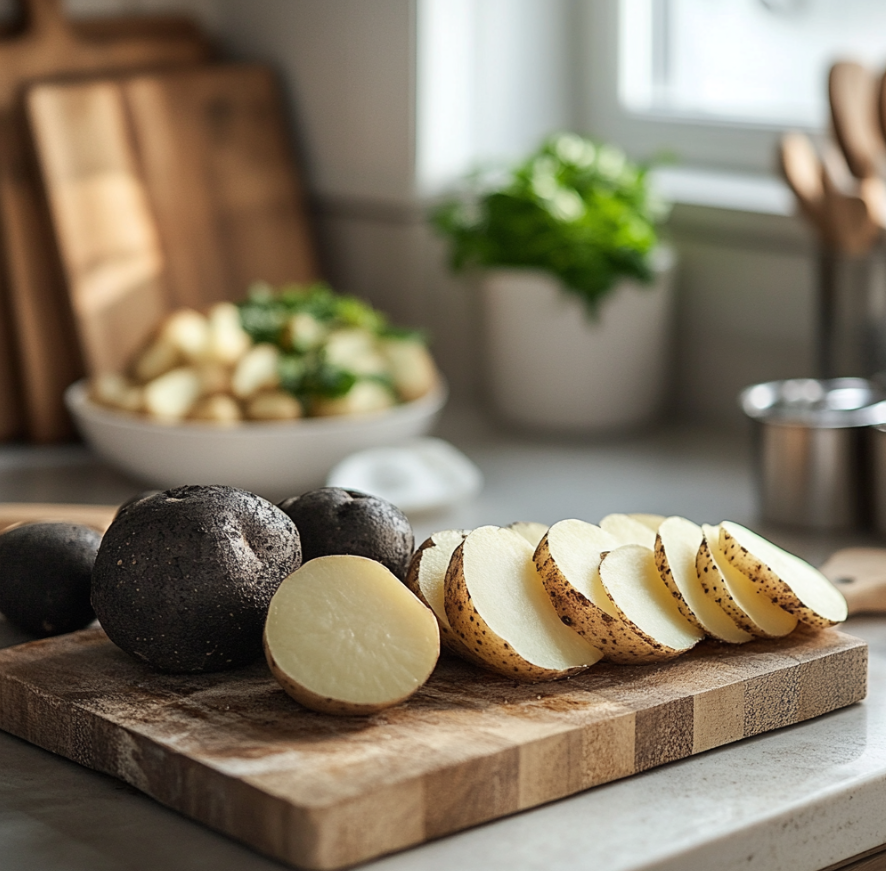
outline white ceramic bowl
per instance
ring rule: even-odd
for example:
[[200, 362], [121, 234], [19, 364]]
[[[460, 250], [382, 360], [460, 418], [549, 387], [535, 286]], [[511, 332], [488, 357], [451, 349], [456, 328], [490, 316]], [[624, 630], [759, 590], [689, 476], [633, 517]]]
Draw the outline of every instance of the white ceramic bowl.
[[91, 402], [84, 380], [69, 386], [64, 400], [86, 442], [108, 463], [151, 486], [162, 489], [185, 484], [224, 484], [249, 490], [275, 501], [322, 486], [330, 470], [347, 455], [365, 448], [389, 444], [427, 433], [433, 426], [448, 396], [445, 384], [419, 399], [376, 414], [348, 417], [310, 418], [292, 422], [249, 422], [226, 427], [194, 422], [167, 424], [109, 409]]

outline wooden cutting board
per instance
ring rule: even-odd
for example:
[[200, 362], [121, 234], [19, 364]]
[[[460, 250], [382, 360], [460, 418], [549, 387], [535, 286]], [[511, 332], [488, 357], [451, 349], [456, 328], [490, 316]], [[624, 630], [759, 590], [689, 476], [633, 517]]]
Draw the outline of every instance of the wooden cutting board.
[[[0, 357], [0, 439], [19, 435], [24, 428], [36, 442], [60, 441], [73, 432], [63, 404], [63, 389], [82, 374], [83, 368], [49, 220], [45, 210], [39, 174], [32, 154], [22, 101], [22, 89], [29, 83], [50, 76], [95, 74], [197, 63], [208, 59], [211, 47], [192, 21], [178, 17], [119, 19], [71, 24], [63, 16], [60, 0], [24, 0], [25, 29], [0, 37], [0, 219], [3, 223], [0, 244], [3, 266], [0, 307]], [[15, 404], [19, 385], [24, 410]]]
[[261, 663], [231, 673], [200, 676], [161, 676], [119, 651], [98, 628], [0, 650], [0, 728], [86, 766], [117, 776], [167, 805], [270, 856], [305, 868], [332, 869], [355, 864], [756, 734], [802, 721], [859, 701], [866, 693], [867, 648], [864, 642], [834, 630], [800, 630], [779, 641], [756, 641], [735, 649], [706, 644], [668, 664], [626, 667], [598, 665], [582, 676], [546, 685], [519, 684], [444, 657], [428, 684], [406, 704], [369, 718], [336, 718], [306, 711], [282, 692]]
[[28, 93], [27, 108], [88, 372], [121, 371], [170, 309], [181, 306], [202, 307], [219, 300], [242, 299], [250, 282], [261, 278], [273, 283], [312, 281], [319, 277], [300, 183], [286, 129], [282, 102], [274, 76], [267, 68], [255, 65], [219, 65], [130, 77], [33, 86]]

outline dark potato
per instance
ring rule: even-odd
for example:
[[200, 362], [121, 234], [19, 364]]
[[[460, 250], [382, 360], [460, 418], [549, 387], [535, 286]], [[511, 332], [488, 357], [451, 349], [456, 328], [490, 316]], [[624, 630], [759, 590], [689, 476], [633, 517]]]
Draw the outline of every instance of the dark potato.
[[294, 522], [300, 532], [305, 562], [316, 557], [337, 554], [349, 554], [363, 556], [380, 562], [402, 581], [405, 577], [414, 548], [414, 536], [410, 522], [399, 508], [385, 500], [356, 491], [337, 488], [322, 488], [283, 501], [279, 506]]
[[101, 539], [100, 533], [89, 527], [70, 523], [40, 522], [15, 527], [0, 535], [0, 610], [9, 622], [34, 635], [45, 637], [78, 630], [90, 624], [95, 617], [90, 601], [90, 578]]
[[197, 673], [223, 670], [245, 664], [262, 655], [262, 633], [270, 600], [282, 580], [301, 565], [301, 550], [298, 530], [289, 518], [273, 504], [252, 493], [225, 486], [185, 486], [142, 498], [122, 510], [106, 532], [94, 566], [92, 604], [105, 632], [121, 649], [165, 672]]

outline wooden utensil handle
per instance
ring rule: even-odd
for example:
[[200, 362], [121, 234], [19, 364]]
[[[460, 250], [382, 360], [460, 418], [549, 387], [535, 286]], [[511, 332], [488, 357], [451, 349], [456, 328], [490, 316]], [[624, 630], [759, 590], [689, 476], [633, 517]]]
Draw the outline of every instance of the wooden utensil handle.
[[87, 525], [104, 532], [110, 524], [116, 513], [118, 506], [81, 504], [43, 503], [0, 503], [0, 532], [19, 524], [40, 521], [66, 522]]
[[30, 32], [44, 32], [55, 30], [67, 29], [67, 20], [63, 11], [62, 0], [18, 0], [22, 9], [26, 30]]
[[850, 614], [886, 612], [886, 548], [857, 547], [839, 550], [829, 558], [821, 568], [822, 572], [836, 585], [846, 598]]

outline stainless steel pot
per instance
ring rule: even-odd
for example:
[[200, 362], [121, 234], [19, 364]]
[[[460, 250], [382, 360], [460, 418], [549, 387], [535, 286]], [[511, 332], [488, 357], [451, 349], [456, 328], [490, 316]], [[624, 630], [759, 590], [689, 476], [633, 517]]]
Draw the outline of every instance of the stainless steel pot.
[[755, 445], [761, 513], [765, 520], [817, 529], [855, 528], [867, 526], [871, 523], [873, 493], [870, 451], [870, 426], [886, 424], [886, 394], [872, 382], [859, 378], [838, 378], [829, 380], [799, 379], [763, 383], [748, 388], [739, 396], [742, 409], [755, 423]]

